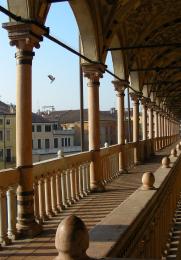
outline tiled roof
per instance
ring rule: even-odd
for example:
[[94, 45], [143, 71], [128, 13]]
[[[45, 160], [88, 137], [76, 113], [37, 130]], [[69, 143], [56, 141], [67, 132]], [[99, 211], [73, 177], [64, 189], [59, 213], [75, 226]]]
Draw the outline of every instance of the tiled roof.
[[10, 111], [10, 106], [6, 104], [1, 101], [0, 102], [0, 113], [3, 114], [7, 114], [8, 113], [9, 115]]
[[32, 123], [50, 123], [50, 120], [47, 118], [42, 117], [42, 116], [35, 113], [32, 113]]
[[[69, 123], [76, 122], [80, 121], [80, 110], [65, 110], [63, 111], [53, 111], [48, 114], [44, 114], [44, 117], [48, 118], [51, 121], [59, 121], [59, 123]], [[111, 114], [111, 112], [109, 111], [100, 111], [100, 120], [105, 121], [103, 120], [114, 121], [116, 120], [116, 113]], [[86, 109], [84, 109], [84, 121], [88, 121], [88, 110]]]

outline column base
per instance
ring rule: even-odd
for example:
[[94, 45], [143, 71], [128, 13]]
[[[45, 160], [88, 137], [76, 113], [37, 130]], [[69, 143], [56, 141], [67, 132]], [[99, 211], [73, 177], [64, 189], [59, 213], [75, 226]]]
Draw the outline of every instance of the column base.
[[40, 234], [42, 230], [42, 226], [39, 224], [35, 222], [34, 222], [29, 225], [25, 225], [27, 226], [17, 223], [16, 225], [17, 229], [18, 237], [25, 238], [23, 237], [28, 238], [32, 238]]
[[137, 161], [133, 163], [136, 165], [141, 165], [141, 161]]
[[127, 169], [120, 169], [119, 171], [119, 175], [125, 174], [129, 174], [129, 173]]
[[100, 192], [104, 192], [106, 190], [104, 185], [101, 183], [97, 183], [95, 184], [91, 184], [90, 191], [92, 193]]

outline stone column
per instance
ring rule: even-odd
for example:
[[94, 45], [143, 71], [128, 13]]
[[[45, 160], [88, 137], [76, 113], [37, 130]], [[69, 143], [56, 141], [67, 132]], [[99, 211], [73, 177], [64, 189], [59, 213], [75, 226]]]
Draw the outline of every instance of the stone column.
[[153, 155], [154, 153], [154, 147], [153, 140], [154, 136], [153, 131], [154, 133], [153, 120], [153, 107], [154, 103], [152, 102], [150, 102], [148, 107], [149, 121], [149, 133], [150, 145], [151, 149], [150, 152], [151, 154], [149, 155]]
[[126, 171], [125, 153], [125, 146], [124, 148], [125, 142], [125, 116], [124, 99], [124, 95], [125, 97], [124, 91], [126, 88], [128, 84], [128, 82], [124, 80], [114, 80], [116, 81], [112, 81], [112, 82], [114, 85], [116, 93], [117, 99], [117, 128], [118, 140], [118, 144], [121, 144], [122, 146], [121, 151], [119, 154], [119, 173], [128, 173], [127, 169]]
[[10, 45], [16, 46], [16, 65], [17, 70], [16, 81], [16, 155], [17, 167], [20, 173], [20, 182], [17, 191], [17, 230], [19, 234], [28, 237], [32, 237], [41, 232], [41, 226], [35, 222], [33, 199], [33, 183], [32, 160], [32, 90], [32, 61], [34, 54], [33, 49], [34, 47], [39, 48], [39, 42], [42, 38], [41, 35], [45, 32], [35, 25], [30, 24], [12, 23], [7, 23], [2, 25], [8, 32], [10, 40]]
[[149, 139], [152, 139], [153, 137], [153, 107], [151, 103], [150, 102], [148, 110], [149, 118]]
[[142, 128], [143, 138], [141, 139], [146, 140], [147, 140], [147, 108], [148, 102], [147, 104], [148, 100], [147, 99], [143, 97], [141, 100], [142, 108]]
[[164, 146], [164, 115], [162, 111], [161, 118], [161, 128], [162, 142], [162, 149]]
[[[154, 112], [155, 126], [154, 133], [155, 131], [155, 138], [158, 138], [159, 137], [159, 133], [158, 129], [159, 131], [158, 126], [158, 112], [156, 109]], [[156, 142], [156, 151], [159, 150], [159, 143], [157, 139]]]
[[82, 65], [83, 72], [85, 77], [88, 78], [88, 120], [89, 142], [89, 151], [93, 151], [93, 161], [90, 166], [90, 182], [91, 190], [92, 192], [103, 191], [104, 189], [102, 175], [101, 171], [100, 156], [100, 129], [99, 108], [99, 85], [100, 85], [99, 81], [103, 74], [105, 70], [104, 66], [100, 64], [88, 64], [86, 63]]
[[159, 132], [158, 130], [159, 134], [159, 140], [160, 138], [159, 143], [159, 149], [163, 148], [162, 147], [162, 144], [161, 139], [162, 135], [161, 124], [161, 113], [159, 110], [158, 119]]
[[138, 94], [132, 93], [130, 93], [131, 98], [133, 102], [133, 142], [137, 143], [136, 144], [136, 146], [134, 150], [134, 161], [135, 165], [141, 164], [140, 163], [139, 146], [139, 98]]

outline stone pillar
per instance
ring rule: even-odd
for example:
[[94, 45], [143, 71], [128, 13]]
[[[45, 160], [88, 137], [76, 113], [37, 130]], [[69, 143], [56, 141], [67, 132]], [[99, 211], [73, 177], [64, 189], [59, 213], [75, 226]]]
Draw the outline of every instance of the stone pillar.
[[154, 139], [154, 126], [153, 121], [154, 123], [153, 116], [153, 104], [155, 103], [151, 102], [150, 102], [148, 107], [149, 121], [149, 136], [150, 142], [149, 140], [150, 144], [150, 155], [153, 155], [154, 153], [154, 145], [153, 141], [154, 143], [153, 137]]
[[141, 139], [146, 140], [147, 140], [147, 105], [148, 105], [147, 101], [148, 101], [147, 99], [143, 97], [141, 100], [142, 108], [142, 134], [143, 138]]
[[136, 146], [134, 150], [134, 161], [135, 165], [136, 165], [140, 164], [140, 160], [139, 147], [139, 98], [138, 94], [132, 93], [130, 93], [131, 98], [133, 102], [133, 142], [137, 143], [136, 144]]
[[162, 149], [164, 146], [164, 115], [162, 111], [161, 116], [161, 129], [162, 143]]
[[93, 151], [93, 157], [94, 157], [93, 161], [90, 166], [90, 182], [91, 190], [92, 192], [103, 191], [104, 189], [101, 169], [100, 160], [100, 129], [99, 108], [99, 84], [100, 86], [99, 79], [103, 77], [102, 76], [104, 72], [105, 68], [103, 65], [99, 64], [87, 64], [87, 63], [82, 65], [83, 72], [85, 77], [88, 78], [88, 117], [89, 145], [89, 151]]
[[[155, 127], [154, 131], [155, 133], [155, 138], [158, 138], [159, 137], [158, 126], [158, 112], [156, 109], [154, 112]], [[156, 142], [156, 151], [159, 150], [159, 143], [157, 139]]]
[[165, 124], [166, 138], [166, 147], [168, 144], [168, 117], [166, 113], [165, 120]]
[[153, 108], [151, 103], [150, 102], [148, 110], [149, 118], [149, 139], [152, 139], [153, 137]]
[[126, 167], [125, 156], [125, 146], [124, 148], [125, 142], [125, 120], [124, 95], [124, 91], [128, 84], [128, 82], [124, 80], [114, 80], [116, 81], [112, 81], [112, 82], [114, 85], [117, 97], [117, 126], [118, 140], [118, 144], [121, 144], [122, 146], [121, 151], [119, 154], [119, 173], [127, 173]]
[[8, 31], [8, 35], [10, 39], [10, 45], [16, 46], [16, 63], [17, 67], [16, 84], [16, 152], [17, 168], [19, 168], [20, 176], [20, 182], [17, 191], [17, 230], [20, 235], [28, 237], [32, 237], [41, 232], [41, 226], [35, 222], [33, 199], [33, 183], [32, 160], [32, 90], [32, 61], [34, 54], [33, 49], [34, 47], [39, 48], [39, 42], [42, 38], [41, 35], [45, 32], [35, 25], [30, 24], [12, 23], [7, 23], [2, 26]]
[[158, 143], [159, 145], [159, 149], [161, 149], [161, 120], [160, 109], [158, 112], [158, 135], [159, 139]]

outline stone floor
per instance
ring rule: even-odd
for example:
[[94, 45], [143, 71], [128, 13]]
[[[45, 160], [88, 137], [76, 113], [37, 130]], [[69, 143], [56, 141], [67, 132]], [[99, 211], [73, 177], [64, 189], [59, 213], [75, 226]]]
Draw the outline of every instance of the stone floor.
[[86, 225], [89, 230], [94, 227], [97, 223], [109, 213], [123, 201], [138, 188], [141, 184], [141, 180], [142, 174], [146, 171], [154, 171], [160, 166], [162, 157], [170, 153], [171, 146], [158, 152], [143, 165], [136, 166], [129, 171], [130, 174], [122, 175], [106, 186], [106, 191], [103, 193], [91, 194], [65, 210], [45, 223], [43, 228], [43, 232], [38, 236], [33, 239], [22, 240], [18, 240], [14, 241], [12, 245], [4, 247], [3, 246], [0, 252], [0, 260], [10, 259], [11, 260], [35, 259], [48, 260], [53, 259], [57, 254], [54, 244], [56, 229], [61, 220], [65, 217], [71, 214], [74, 214], [78, 216], [84, 221]]

